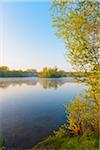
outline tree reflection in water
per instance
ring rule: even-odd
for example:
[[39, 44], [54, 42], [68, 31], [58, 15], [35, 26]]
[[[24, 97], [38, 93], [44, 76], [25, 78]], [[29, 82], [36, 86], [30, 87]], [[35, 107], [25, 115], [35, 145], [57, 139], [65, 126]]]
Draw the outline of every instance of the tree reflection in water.
[[14, 86], [19, 85], [17, 86], [22, 86], [23, 84], [31, 86], [36, 86], [38, 82], [44, 89], [56, 89], [58, 88], [67, 82], [74, 82], [76, 81], [72, 78], [58, 78], [60, 79], [56, 78], [50, 78], [52, 79], [47, 78], [49, 79], [44, 78], [46, 79], [40, 78], [1, 78], [0, 81], [0, 88], [8, 88], [10, 86]]

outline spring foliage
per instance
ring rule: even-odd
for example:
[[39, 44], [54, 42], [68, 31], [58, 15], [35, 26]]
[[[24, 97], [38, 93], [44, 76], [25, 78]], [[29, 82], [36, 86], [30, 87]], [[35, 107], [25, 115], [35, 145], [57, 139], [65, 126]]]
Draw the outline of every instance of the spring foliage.
[[81, 1], [75, 0], [76, 1], [68, 0], [54, 0], [52, 4], [52, 17], [53, 25], [57, 30], [57, 35], [62, 38], [64, 39], [65, 45], [69, 50], [68, 55], [70, 59], [70, 61], [76, 68], [81, 70], [84, 69], [86, 70], [87, 68], [90, 72], [90, 70], [98, 67], [99, 61], [98, 63], [99, 57], [99, 50], [98, 52], [99, 46], [99, 25], [100, 21], [99, 16], [99, 1], [93, 0], [79, 0]]
[[75, 134], [73, 135], [83, 134], [89, 131], [90, 132], [96, 135], [100, 134], [99, 133], [99, 117], [100, 113], [99, 109], [100, 103], [100, 93], [99, 95], [100, 88], [99, 83], [100, 73], [100, 69], [99, 40], [100, 40], [99, 33], [99, 25], [100, 21], [99, 17], [100, 13], [99, 8], [100, 2], [96, 0], [82, 0], [78, 1], [78, 0], [74, 1], [70, 0], [54, 0], [52, 3], [52, 17], [53, 25], [57, 30], [57, 36], [58, 36], [64, 40], [66, 48], [69, 49], [67, 53], [70, 61], [76, 70], [84, 71], [86, 76], [86, 80], [88, 85], [88, 89], [86, 92], [85, 96], [79, 96], [68, 106], [65, 105], [67, 116], [66, 116], [69, 123], [68, 130], [69, 128], [70, 133]]
[[48, 68], [47, 67], [43, 68], [43, 70], [39, 73], [39, 77], [44, 78], [57, 78], [66, 76], [66, 72], [62, 70], [58, 70], [58, 68], [56, 67], [52, 68]]

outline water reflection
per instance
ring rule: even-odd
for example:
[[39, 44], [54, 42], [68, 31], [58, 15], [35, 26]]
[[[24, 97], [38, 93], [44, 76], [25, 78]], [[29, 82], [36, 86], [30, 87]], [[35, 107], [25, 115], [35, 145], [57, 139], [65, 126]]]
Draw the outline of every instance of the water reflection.
[[32, 85], [35, 86], [37, 84], [38, 80], [37, 78], [31, 79], [33, 78], [0, 78], [0, 88], [8, 88], [10, 86], [16, 86], [16, 85], [20, 86], [24, 84], [28, 85]]
[[29, 85], [36, 86], [38, 82], [44, 89], [51, 89], [49, 88], [56, 89], [58, 88], [67, 82], [74, 82], [76, 81], [72, 78], [66, 78], [52, 79], [47, 79], [33, 78], [0, 78], [0, 88], [5, 88], [5, 89], [9, 87], [10, 86], [16, 86], [16, 85], [20, 86], [24, 84]]
[[72, 79], [65, 78], [61, 79], [49, 79], [27, 78], [18, 78], [12, 79], [8, 78], [10, 79], [0, 79], [0, 136], [4, 139], [7, 146], [7, 149], [22, 149], [20, 150], [26, 149], [30, 149], [37, 143], [41, 141], [50, 135], [53, 131], [54, 130], [63, 124], [65, 120], [65, 112], [63, 105], [68, 102], [69, 99], [74, 99], [74, 97], [82, 93], [82, 91], [81, 90], [85, 88], [84, 84], [78, 83], [76, 82]]

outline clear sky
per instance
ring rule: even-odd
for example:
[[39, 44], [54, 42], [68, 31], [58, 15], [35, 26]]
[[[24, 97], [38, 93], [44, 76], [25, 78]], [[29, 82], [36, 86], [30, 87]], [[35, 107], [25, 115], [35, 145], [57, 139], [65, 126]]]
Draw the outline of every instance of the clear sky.
[[66, 63], [65, 54], [66, 50], [63, 42], [61, 39], [57, 38], [55, 34], [56, 30], [52, 27], [52, 23], [50, 13], [50, 5], [48, 1], [42, 1], [20, 2], [16, 2], [12, 1], [14, 2], [0, 2], [0, 65], [6, 65], [10, 67], [12, 69], [20, 69], [31, 68], [31, 67], [35, 68], [39, 70], [46, 66], [49, 67], [57, 66], [58, 68], [63, 69], [70, 71], [71, 70], [71, 66], [67, 61]]

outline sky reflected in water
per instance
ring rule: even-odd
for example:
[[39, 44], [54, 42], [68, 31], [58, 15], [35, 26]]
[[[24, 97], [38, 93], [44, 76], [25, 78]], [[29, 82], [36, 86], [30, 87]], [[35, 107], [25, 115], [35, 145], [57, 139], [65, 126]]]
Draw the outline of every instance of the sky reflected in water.
[[74, 79], [70, 78], [54, 79], [49, 79], [27, 78], [19, 78], [11, 79], [13, 78], [5, 79], [7, 78], [3, 79], [0, 78], [0, 137], [4, 139], [7, 146], [7, 147], [12, 148], [16, 148], [27, 149], [31, 148], [38, 142], [44, 139], [53, 133], [53, 130], [57, 129], [59, 126], [65, 122], [65, 116], [63, 104], [68, 103], [68, 100], [72, 99], [76, 96], [80, 94], [82, 94], [83, 90], [87, 88], [86, 87], [84, 83], [77, 83]]

